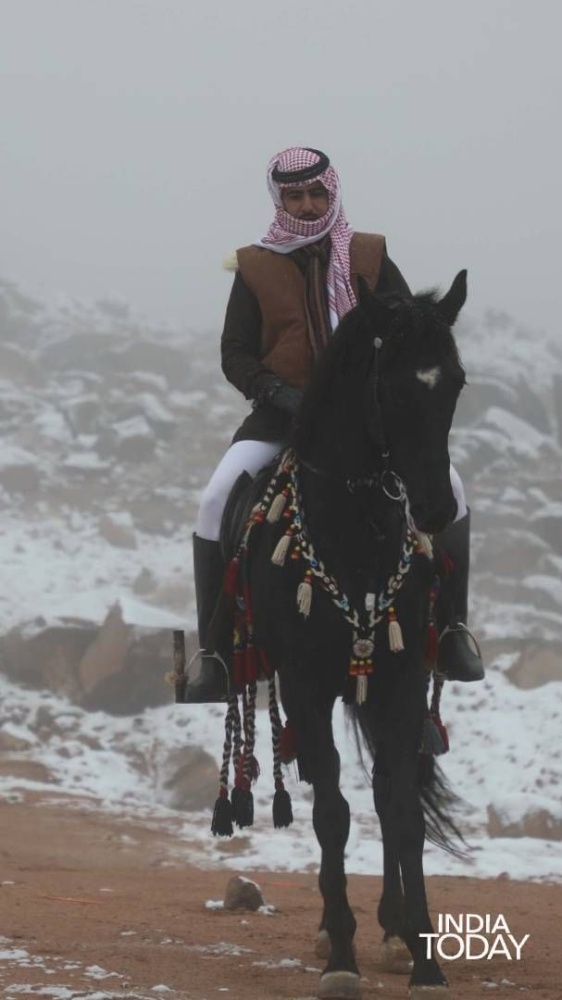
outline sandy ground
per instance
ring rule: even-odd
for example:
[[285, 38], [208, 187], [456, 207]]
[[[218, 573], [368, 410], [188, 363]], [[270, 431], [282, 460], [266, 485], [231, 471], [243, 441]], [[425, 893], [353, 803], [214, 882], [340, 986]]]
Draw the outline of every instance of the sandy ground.
[[[178, 861], [180, 846], [174, 836], [149, 824], [125, 822], [91, 810], [91, 804], [26, 794], [20, 801], [0, 803], [0, 996], [5, 1000], [42, 996], [58, 1000], [114, 998], [208, 1000], [222, 996], [237, 1000], [308, 1000], [315, 996], [322, 963], [314, 954], [313, 943], [320, 912], [320, 900], [315, 873], [292, 875], [256, 871], [254, 876], [274, 914], [235, 912], [206, 908], [207, 901], [222, 900], [231, 870], [198, 870]], [[450, 1000], [464, 1000], [491, 995], [514, 997], [526, 992], [535, 1000], [562, 999], [562, 886], [512, 882], [502, 877], [488, 882], [464, 878], [430, 878], [427, 883], [432, 914], [466, 912], [503, 914], [516, 938], [531, 934], [518, 962], [499, 955], [477, 961], [460, 960], [444, 963], [451, 987]], [[350, 876], [350, 899], [359, 923], [356, 940], [365, 998], [407, 997], [407, 977], [381, 973], [377, 959], [380, 934], [375, 917], [381, 879]]]

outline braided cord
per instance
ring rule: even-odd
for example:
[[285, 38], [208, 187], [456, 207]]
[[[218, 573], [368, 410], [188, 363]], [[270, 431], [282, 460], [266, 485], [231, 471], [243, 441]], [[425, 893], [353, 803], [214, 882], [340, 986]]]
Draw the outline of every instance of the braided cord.
[[220, 787], [226, 791], [228, 790], [229, 773], [230, 763], [232, 755], [233, 733], [235, 729], [236, 714], [239, 719], [238, 700], [236, 696], [229, 699], [228, 707], [225, 722], [225, 738], [223, 746], [223, 751], [222, 764], [220, 772]]
[[281, 736], [281, 731], [282, 727], [276, 693], [275, 675], [269, 679], [269, 715], [271, 727], [273, 756], [273, 775], [275, 783], [282, 781], [281, 752], [280, 754]]
[[257, 681], [254, 680], [248, 683], [244, 696], [244, 738], [243, 773], [244, 781], [248, 788], [250, 787], [253, 775], [255, 739], [256, 707], [257, 693]]

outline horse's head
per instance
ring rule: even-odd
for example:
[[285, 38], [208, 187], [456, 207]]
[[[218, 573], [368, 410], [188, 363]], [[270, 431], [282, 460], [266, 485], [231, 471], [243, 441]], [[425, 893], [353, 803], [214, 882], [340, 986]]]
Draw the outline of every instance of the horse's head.
[[451, 489], [448, 437], [458, 397], [466, 380], [451, 329], [466, 298], [466, 271], [460, 271], [444, 298], [438, 299], [435, 293], [420, 294], [412, 298], [372, 294], [363, 286], [361, 290], [360, 309], [372, 335], [372, 360], [367, 381], [367, 410], [374, 440], [389, 453], [389, 467], [405, 482], [414, 521], [419, 529], [432, 533], [442, 530], [454, 517], [457, 505]]

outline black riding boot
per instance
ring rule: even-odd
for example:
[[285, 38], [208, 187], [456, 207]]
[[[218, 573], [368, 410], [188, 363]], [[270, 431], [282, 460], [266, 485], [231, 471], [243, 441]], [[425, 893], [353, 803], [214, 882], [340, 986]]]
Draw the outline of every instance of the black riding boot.
[[438, 670], [449, 680], [466, 682], [482, 680], [484, 676], [484, 668], [477, 642], [467, 626], [470, 531], [470, 512], [465, 516], [447, 527], [435, 540], [435, 551], [441, 567], [441, 585], [437, 606], [437, 621], [439, 632]]
[[193, 560], [200, 649], [189, 665], [188, 670], [198, 661], [200, 665], [200, 671], [194, 679], [188, 681], [185, 697], [186, 703], [209, 703], [227, 701], [229, 692], [229, 676], [227, 663], [219, 653], [216, 648], [219, 644], [220, 630], [222, 586], [225, 568], [218, 542], [205, 539], [193, 534]]

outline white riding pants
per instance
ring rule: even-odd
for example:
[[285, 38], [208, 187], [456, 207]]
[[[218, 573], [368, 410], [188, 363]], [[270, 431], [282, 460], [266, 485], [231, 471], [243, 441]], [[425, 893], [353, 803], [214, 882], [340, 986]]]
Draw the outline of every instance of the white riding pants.
[[[253, 477], [284, 448], [283, 442], [266, 442], [251, 440], [244, 440], [235, 443], [229, 448], [219, 463], [202, 495], [195, 531], [199, 537], [215, 541], [219, 539], [221, 520], [228, 496], [238, 476], [245, 470]], [[460, 476], [451, 464], [450, 470], [451, 484], [458, 508], [455, 520], [459, 520], [467, 514], [467, 508], [464, 489]]]

